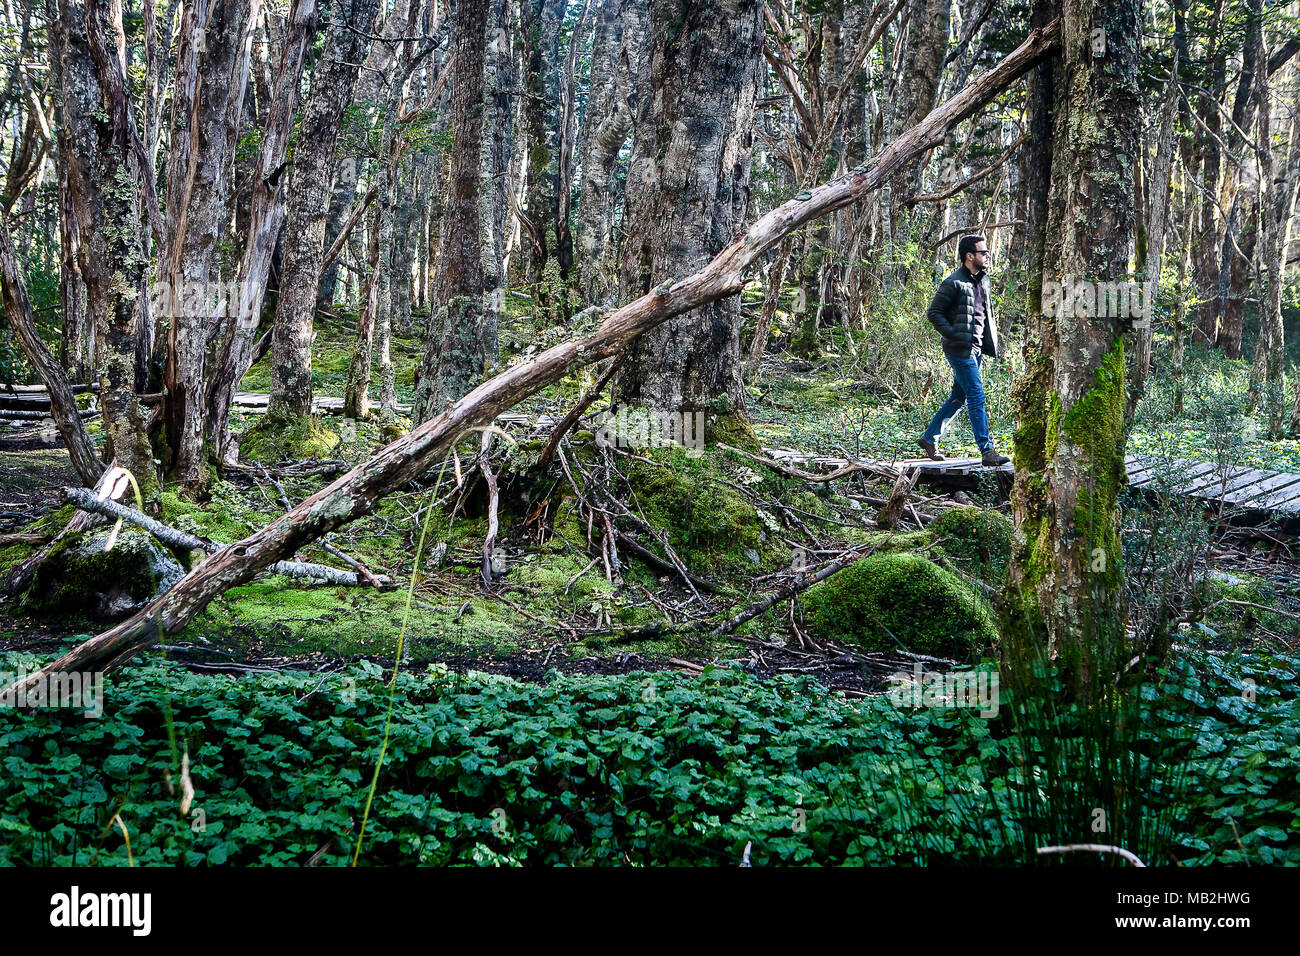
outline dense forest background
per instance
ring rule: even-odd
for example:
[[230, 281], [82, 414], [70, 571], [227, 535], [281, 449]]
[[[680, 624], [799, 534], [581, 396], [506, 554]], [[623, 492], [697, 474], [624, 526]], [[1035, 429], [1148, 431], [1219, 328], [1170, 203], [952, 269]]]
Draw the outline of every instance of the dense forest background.
[[[2, 732], [34, 776], [0, 786], [14, 834], [6, 862], [740, 862], [882, 862], [1027, 861], [1048, 843], [1120, 845], [1158, 862], [1290, 862], [1297, 858], [1295, 674], [1300, 598], [1294, 557], [1300, 445], [1300, 5], [1198, 0], [811, 0], [47, 0], [0, 7], [0, 281], [7, 324], [0, 328], [0, 639], [10, 691], [52, 674], [108, 671], [106, 721], [4, 711]], [[1000, 348], [983, 369], [993, 439], [1013, 464], [982, 469], [964, 416], [943, 439], [949, 469], [922, 468], [915, 442], [952, 382], [927, 307], [967, 234], [986, 238]], [[1003, 707], [901, 706], [893, 689], [928, 672], [1000, 677]], [[1119, 289], [1125, 310], [1060, 289]]]

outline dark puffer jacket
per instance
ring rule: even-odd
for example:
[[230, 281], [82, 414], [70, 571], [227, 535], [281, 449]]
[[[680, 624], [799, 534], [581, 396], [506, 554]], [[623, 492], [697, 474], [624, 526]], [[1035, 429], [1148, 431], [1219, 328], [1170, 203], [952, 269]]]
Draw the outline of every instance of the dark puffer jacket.
[[963, 266], [949, 275], [940, 285], [928, 309], [928, 318], [939, 332], [943, 340], [945, 351], [970, 357], [974, 344], [975, 304], [974, 293], [976, 280], [984, 284], [985, 313], [982, 354], [992, 357], [997, 357], [998, 339], [987, 273], [982, 273], [978, 280]]

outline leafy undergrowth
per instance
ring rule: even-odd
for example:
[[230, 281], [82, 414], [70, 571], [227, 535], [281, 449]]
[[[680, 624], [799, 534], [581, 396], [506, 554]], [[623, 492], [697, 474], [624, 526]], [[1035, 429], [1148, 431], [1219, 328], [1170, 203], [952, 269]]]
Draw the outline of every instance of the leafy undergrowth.
[[[433, 667], [398, 677], [392, 737], [360, 855], [361, 864], [592, 865], [737, 864], [748, 842], [755, 865], [1024, 863], [1022, 808], [1051, 819], [1049, 802], [1088, 782], [1098, 769], [1083, 763], [1069, 781], [1021, 780], [1019, 767], [1040, 765], [1003, 718], [983, 720], [970, 710], [903, 709], [884, 696], [845, 703], [806, 678], [762, 682], [733, 669], [709, 669], [697, 678], [667, 672], [609, 677], [556, 677], [539, 685]], [[378, 666], [365, 664], [331, 674], [280, 672], [234, 678], [189, 672], [155, 659], [110, 676], [99, 720], [66, 710], [0, 711], [5, 773], [0, 779], [0, 863], [45, 865], [206, 864], [345, 864], [350, 858], [383, 727], [387, 690]], [[1143, 784], [1140, 812], [1151, 818], [1147, 863], [1300, 863], [1296, 661], [1281, 659], [1248, 667], [1198, 654], [1186, 656], [1187, 674], [1166, 693], [1144, 690], [1136, 735], [1128, 745]], [[1029, 829], [1059, 842], [1097, 842], [1085, 819], [1059, 832]], [[182, 754], [194, 797], [182, 816]], [[36, 661], [10, 654], [4, 665], [9, 671]], [[114, 817], [131, 833], [129, 855]]]

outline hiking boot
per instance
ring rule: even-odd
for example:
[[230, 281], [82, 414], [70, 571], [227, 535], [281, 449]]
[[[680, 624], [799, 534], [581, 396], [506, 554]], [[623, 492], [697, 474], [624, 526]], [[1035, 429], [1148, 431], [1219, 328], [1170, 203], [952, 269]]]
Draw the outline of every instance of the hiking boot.
[[917, 444], [923, 451], [929, 460], [940, 461], [945, 460], [945, 456], [939, 453], [935, 444], [924, 439], [918, 439]]
[[982, 464], [987, 467], [996, 467], [1009, 462], [1011, 459], [998, 453], [995, 448], [991, 447], [982, 454]]

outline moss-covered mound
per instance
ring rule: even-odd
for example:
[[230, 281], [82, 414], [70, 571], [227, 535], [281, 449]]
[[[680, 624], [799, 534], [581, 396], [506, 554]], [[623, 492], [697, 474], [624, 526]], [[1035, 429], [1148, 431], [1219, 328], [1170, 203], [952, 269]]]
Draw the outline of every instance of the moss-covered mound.
[[932, 562], [913, 554], [875, 554], [859, 561], [808, 590], [805, 600], [814, 632], [824, 637], [856, 644], [870, 650], [906, 649], [912, 652], [973, 662], [982, 650], [996, 642], [996, 625], [988, 604], [965, 582]]
[[91, 615], [108, 621], [134, 611], [180, 579], [184, 571], [174, 556], [144, 531], [128, 526], [121, 528], [111, 548], [105, 550], [112, 529], [103, 527], [89, 531], [69, 534], [40, 565], [23, 599], [23, 608], [27, 613], [55, 615]]
[[1001, 580], [1009, 564], [1014, 524], [1011, 519], [999, 512], [975, 507], [964, 507], [945, 510], [926, 529], [932, 542], [943, 542], [938, 546], [960, 570], [986, 583], [995, 584]]
[[325, 427], [316, 416], [306, 416], [289, 419], [273, 418], [269, 415], [263, 417], [244, 433], [240, 445], [240, 458], [249, 462], [272, 462], [327, 457], [340, 444], [340, 435]]
[[[658, 465], [635, 461], [627, 474], [637, 503], [652, 526], [667, 533], [670, 544], [690, 570], [713, 579], [735, 578], [753, 573], [759, 567], [773, 568], [789, 555], [779, 555], [771, 532], [781, 530], [773, 515], [763, 514], [731, 485], [721, 460], [708, 453], [694, 458], [677, 449], [656, 449], [653, 453]], [[643, 535], [643, 543], [655, 551], [661, 550], [655, 542]]]

